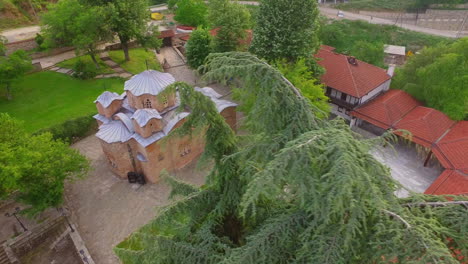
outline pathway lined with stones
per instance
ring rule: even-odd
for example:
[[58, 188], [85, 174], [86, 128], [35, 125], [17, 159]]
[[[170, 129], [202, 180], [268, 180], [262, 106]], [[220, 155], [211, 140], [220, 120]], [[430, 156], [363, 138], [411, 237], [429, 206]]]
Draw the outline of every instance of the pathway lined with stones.
[[104, 53], [100, 53], [100, 59], [108, 66], [112, 69], [113, 69], [115, 73], [107, 74], [102, 74], [95, 77], [98, 79], [115, 77], [128, 78], [134, 75], [130, 73], [129, 73], [118, 64], [109, 57], [108, 52], [102, 52]]
[[[114, 73], [102, 74], [96, 76], [95, 79], [111, 78], [116, 77], [126, 78], [130, 78], [134, 74], [129, 73], [118, 64], [110, 58], [107, 52], [104, 52], [100, 54], [100, 59], [108, 66], [114, 71]], [[74, 70], [57, 66], [52, 67], [48, 70], [64, 74], [71, 76], [73, 76]]]
[[57, 67], [53, 67], [48, 70], [51, 71], [52, 71], [60, 73], [65, 74], [72, 76], [74, 72], [72, 69], [64, 68], [56, 66]]

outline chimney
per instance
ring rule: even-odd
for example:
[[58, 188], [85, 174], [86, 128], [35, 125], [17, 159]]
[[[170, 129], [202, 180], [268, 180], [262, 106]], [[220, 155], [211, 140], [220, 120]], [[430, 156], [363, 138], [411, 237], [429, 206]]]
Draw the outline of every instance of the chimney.
[[393, 77], [395, 69], [395, 65], [391, 64], [390, 63], [388, 70], [387, 69], [387, 74], [392, 77]]
[[357, 66], [358, 64], [358, 63], [355, 57], [351, 56], [346, 58], [348, 59], [348, 62], [352, 65], [353, 65]]

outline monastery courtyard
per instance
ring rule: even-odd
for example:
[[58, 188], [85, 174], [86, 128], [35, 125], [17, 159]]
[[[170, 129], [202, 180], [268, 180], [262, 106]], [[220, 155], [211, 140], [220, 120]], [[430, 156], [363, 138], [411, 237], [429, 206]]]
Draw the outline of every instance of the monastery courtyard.
[[[119, 178], [111, 172], [97, 137], [92, 135], [72, 146], [90, 159], [92, 170], [87, 178], [66, 185], [66, 195], [67, 205], [73, 213], [72, 220], [78, 224], [78, 229], [95, 263], [104, 264], [114, 264], [120, 262], [111, 249], [140, 227], [144, 225], [154, 218], [157, 208], [168, 204], [168, 199], [170, 188], [167, 184], [161, 182], [157, 184], [148, 184], [141, 186], [137, 184], [130, 184], [126, 181]], [[195, 161], [183, 169], [172, 174], [177, 178], [198, 185], [203, 185], [205, 174], [209, 169], [197, 169]]]
[[[72, 219], [77, 225], [80, 233], [95, 263], [104, 264], [112, 264], [120, 262], [113, 252], [113, 248], [131, 234], [154, 218], [157, 213], [157, 209], [169, 203], [170, 187], [162, 181], [156, 184], [147, 184], [143, 186], [131, 184], [112, 173], [97, 137], [92, 135], [72, 146], [90, 159], [92, 168], [87, 178], [66, 184], [66, 203], [72, 212]], [[424, 158], [417, 154], [416, 150], [412, 147], [397, 144], [394, 148], [388, 147], [378, 152], [372, 152], [376, 158], [391, 168], [392, 176], [413, 191], [423, 192], [442, 171], [436, 167], [423, 167]], [[184, 168], [172, 174], [179, 179], [199, 186], [203, 184], [209, 168], [197, 168], [197, 161], [194, 161]], [[195, 74], [185, 66], [179, 66], [165, 70], [171, 73], [177, 81], [185, 81], [192, 85], [204, 87]], [[215, 84], [208, 84], [226, 99], [231, 100], [230, 89], [224, 86]], [[237, 113], [237, 119], [239, 122], [242, 118], [242, 113]], [[406, 191], [402, 190], [397, 194], [405, 197]], [[367, 133], [364, 137], [373, 137]], [[361, 134], [366, 134], [363, 130]]]

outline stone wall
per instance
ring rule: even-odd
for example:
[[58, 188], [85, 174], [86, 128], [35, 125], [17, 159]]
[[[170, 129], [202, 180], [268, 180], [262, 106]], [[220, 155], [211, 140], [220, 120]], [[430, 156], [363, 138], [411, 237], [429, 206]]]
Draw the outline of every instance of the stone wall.
[[384, 12], [360, 11], [359, 10], [359, 14], [381, 18], [392, 20], [394, 20], [396, 24], [400, 24], [400, 23], [417, 25], [423, 27], [436, 29], [441, 30], [460, 31], [468, 31], [468, 20], [465, 24], [463, 28], [462, 27], [464, 21], [468, 16], [468, 10], [441, 10], [429, 9], [424, 13], [406, 13]]
[[27, 51], [32, 50], [38, 47], [37, 42], [36, 44], [35, 39], [28, 39], [24, 40], [15, 42], [7, 43], [6, 46], [6, 54], [8, 55], [18, 50], [25, 50]]

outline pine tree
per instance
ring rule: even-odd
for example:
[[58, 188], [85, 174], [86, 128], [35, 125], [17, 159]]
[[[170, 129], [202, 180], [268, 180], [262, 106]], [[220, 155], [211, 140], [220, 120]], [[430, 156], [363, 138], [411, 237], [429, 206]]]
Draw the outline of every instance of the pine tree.
[[262, 1], [257, 14], [257, 23], [255, 28], [253, 41], [250, 50], [255, 54], [262, 58], [272, 61], [279, 59], [286, 59], [290, 61], [294, 61], [300, 58], [308, 58], [315, 54], [319, 47], [319, 40], [317, 36], [319, 29], [318, 17], [319, 12], [316, 0], [265, 0]]
[[[118, 246], [115, 250], [124, 263], [300, 263], [386, 263], [397, 260], [401, 263], [459, 263], [451, 249], [458, 249], [466, 256], [468, 252], [468, 201], [459, 201], [461, 197], [452, 197], [450, 202], [443, 197], [416, 195], [406, 199], [398, 199], [393, 193], [399, 186], [390, 176], [389, 170], [373, 158], [369, 150], [382, 143], [383, 139], [363, 140], [341, 121], [321, 121], [314, 117], [315, 111], [297, 89], [275, 69], [248, 53], [209, 54], [203, 70], [205, 79], [211, 81], [236, 80], [243, 98], [250, 102], [246, 112], [245, 126], [250, 135], [236, 138], [210, 100], [183, 83], [176, 83], [181, 95], [182, 107], [190, 107], [193, 111], [188, 120], [178, 131], [182, 134], [191, 133], [193, 127], [207, 127], [205, 156], [214, 160], [215, 165], [204, 186], [198, 188], [169, 177], [168, 181], [173, 187], [173, 195], [182, 196], [161, 211], [155, 219]], [[388, 141], [393, 136], [385, 136]]]

